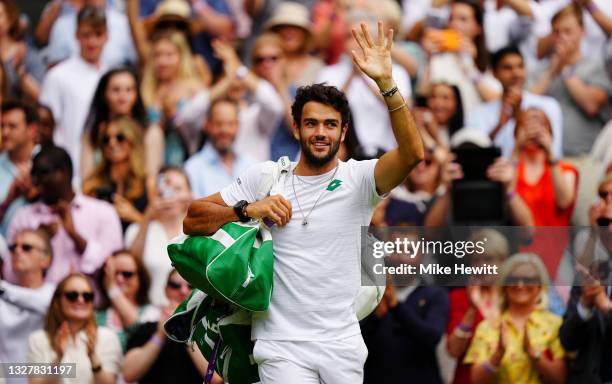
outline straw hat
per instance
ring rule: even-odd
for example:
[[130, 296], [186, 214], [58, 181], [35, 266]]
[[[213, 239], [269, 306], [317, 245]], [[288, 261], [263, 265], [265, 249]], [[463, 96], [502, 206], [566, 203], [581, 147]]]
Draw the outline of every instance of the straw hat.
[[297, 26], [311, 33], [311, 22], [308, 8], [301, 4], [293, 2], [281, 2], [276, 8], [272, 16], [265, 25], [265, 29], [268, 30], [280, 26]]
[[153, 14], [145, 22], [146, 33], [150, 35], [158, 23], [166, 21], [183, 22], [190, 28], [192, 27], [191, 12], [191, 8], [188, 2], [184, 0], [164, 0], [158, 4]]

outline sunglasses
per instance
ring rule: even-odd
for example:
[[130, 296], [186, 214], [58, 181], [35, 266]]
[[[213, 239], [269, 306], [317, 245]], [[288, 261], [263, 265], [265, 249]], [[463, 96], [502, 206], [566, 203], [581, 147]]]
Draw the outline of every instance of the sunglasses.
[[117, 271], [115, 275], [117, 276], [121, 275], [124, 279], [129, 279], [135, 276], [136, 272], [130, 271]]
[[599, 191], [598, 194], [601, 199], [606, 200], [611, 194], [612, 196], [612, 191]]
[[189, 290], [193, 290], [193, 286], [189, 284], [184, 284], [170, 280], [167, 284], [168, 288], [170, 288], [176, 290], [181, 288], [186, 285]]
[[112, 136], [114, 135], [104, 135], [102, 138], [102, 142], [103, 146], [107, 146], [110, 142], [113, 137], [115, 138], [118, 143], [122, 143], [126, 141], [128, 139], [127, 138], [123, 133], [119, 133], [119, 134]]
[[95, 293], [91, 292], [68, 291], [63, 293], [64, 296], [68, 301], [73, 303], [78, 301], [78, 299], [80, 296], [83, 298], [84, 302], [89, 303], [93, 302], [94, 298], [94, 294]]
[[605, 227], [609, 226], [612, 221], [612, 219], [611, 218], [601, 217], [597, 219], [597, 225], [601, 227]]
[[11, 253], [13, 253], [19, 248], [26, 253], [30, 253], [32, 250], [36, 250], [43, 251], [43, 249], [27, 243], [19, 243], [21, 244], [15, 243], [17, 244], [10, 244], [8, 248]]
[[505, 285], [512, 286], [517, 286], [521, 284], [525, 286], [529, 286], [540, 285], [540, 279], [537, 277], [514, 276], [509, 276], [505, 281]]
[[259, 56], [254, 58], [254, 63], [256, 64], [260, 64], [268, 61], [271, 62], [276, 62], [279, 58], [279, 56], [275, 56], [271, 55], [272, 56]]

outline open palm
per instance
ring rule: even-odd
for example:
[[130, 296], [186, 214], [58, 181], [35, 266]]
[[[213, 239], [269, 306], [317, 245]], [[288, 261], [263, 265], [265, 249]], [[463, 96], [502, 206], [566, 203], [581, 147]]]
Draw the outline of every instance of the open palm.
[[393, 40], [393, 31], [391, 28], [387, 33], [386, 39], [383, 29], [382, 22], [378, 21], [378, 36], [375, 43], [372, 39], [364, 22], [360, 24], [361, 28], [359, 32], [353, 28], [352, 31], [353, 37], [361, 49], [360, 54], [352, 50], [352, 57], [357, 66], [369, 77], [376, 81], [392, 78], [392, 66], [391, 51]]

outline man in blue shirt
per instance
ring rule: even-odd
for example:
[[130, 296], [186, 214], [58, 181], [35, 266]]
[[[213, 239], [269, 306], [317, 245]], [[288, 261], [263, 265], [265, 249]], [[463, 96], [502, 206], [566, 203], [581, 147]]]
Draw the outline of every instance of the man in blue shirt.
[[207, 141], [203, 148], [185, 163], [185, 170], [190, 182], [194, 198], [200, 198], [208, 196], [216, 192], [225, 186], [232, 183], [236, 176], [244, 172], [254, 161], [233, 151], [232, 146], [239, 128], [238, 105], [234, 102], [227, 99], [220, 99], [213, 102], [210, 107], [208, 117], [204, 129], [207, 136]]
[[25, 198], [31, 187], [30, 177], [31, 161], [33, 152], [36, 147], [35, 141], [38, 119], [36, 110], [21, 101], [8, 101], [3, 103], [0, 108], [2, 115], [0, 129], [4, 151], [0, 156], [0, 205], [0, 234], [5, 237], [10, 220], [16, 210], [25, 204]]

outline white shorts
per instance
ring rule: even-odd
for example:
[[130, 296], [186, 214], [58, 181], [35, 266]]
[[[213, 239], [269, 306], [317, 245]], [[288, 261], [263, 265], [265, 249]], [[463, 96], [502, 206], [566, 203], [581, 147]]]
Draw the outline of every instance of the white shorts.
[[253, 356], [258, 365], [259, 376], [262, 384], [332, 384], [363, 383], [363, 368], [367, 357], [368, 351], [361, 334], [344, 339], [321, 342], [257, 340], [253, 351]]

